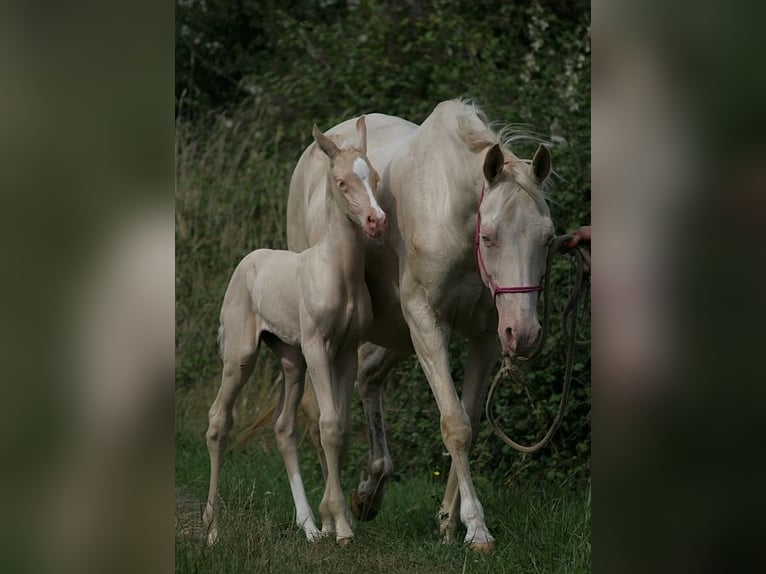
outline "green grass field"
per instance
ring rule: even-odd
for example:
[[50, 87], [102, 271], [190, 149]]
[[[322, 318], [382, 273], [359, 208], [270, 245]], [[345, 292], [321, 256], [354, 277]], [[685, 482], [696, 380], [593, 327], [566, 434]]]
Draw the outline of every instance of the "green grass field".
[[[405, 477], [390, 484], [382, 511], [374, 521], [354, 524], [356, 539], [346, 548], [337, 547], [332, 539], [309, 544], [294, 523], [292, 501], [286, 476], [270, 429], [264, 429], [243, 452], [226, 452], [221, 489], [220, 541], [210, 549], [201, 538], [201, 513], [207, 491], [209, 466], [204, 436], [205, 405], [200, 397], [179, 397], [176, 436], [176, 571], [229, 573], [246, 572], [348, 572], [381, 573], [510, 572], [578, 573], [590, 571], [590, 491], [588, 485], [523, 484], [512, 488], [497, 485], [482, 474], [474, 477], [491, 531], [497, 540], [497, 551], [488, 556], [474, 554], [460, 543], [444, 544], [439, 540], [436, 516], [446, 477], [424, 469], [423, 475]], [[323, 488], [321, 472], [308, 439], [301, 445], [301, 462], [308, 496], [316, 515]], [[343, 490], [349, 495], [364, 470], [365, 459], [347, 461]]]

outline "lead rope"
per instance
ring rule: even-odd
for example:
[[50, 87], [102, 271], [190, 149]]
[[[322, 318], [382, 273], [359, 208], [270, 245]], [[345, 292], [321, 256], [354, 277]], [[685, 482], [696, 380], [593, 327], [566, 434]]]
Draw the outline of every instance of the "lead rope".
[[[516, 382], [520, 382], [517, 376], [518, 369], [512, 366], [509, 357], [505, 357], [490, 387], [485, 404], [485, 412], [493, 432], [505, 443], [521, 453], [529, 454], [535, 452], [547, 444], [560, 425], [565, 410], [571, 383], [576, 335], [575, 331], [580, 300], [587, 287], [590, 274], [590, 250], [586, 245], [580, 243], [569, 251], [576, 259], [576, 280], [562, 315], [562, 327], [567, 343], [567, 351], [564, 381], [558, 411], [551, 426], [541, 440], [530, 446], [519, 444], [507, 436], [497, 424], [491, 410], [491, 404], [498, 384], [504, 377], [509, 376]], [[528, 362], [537, 357], [542, 350], [549, 328], [550, 282], [552, 263], [557, 253], [565, 251], [565, 245], [572, 239], [572, 235], [561, 235], [554, 239], [549, 249], [546, 266], [546, 279], [543, 291], [543, 320], [542, 331], [539, 342], [531, 354], [525, 358], [519, 357], [518, 360]]]

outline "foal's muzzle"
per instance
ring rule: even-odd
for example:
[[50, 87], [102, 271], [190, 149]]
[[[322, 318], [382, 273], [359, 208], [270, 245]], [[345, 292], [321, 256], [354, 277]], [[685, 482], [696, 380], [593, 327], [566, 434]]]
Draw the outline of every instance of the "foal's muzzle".
[[385, 213], [378, 215], [374, 209], [368, 209], [365, 220], [364, 231], [367, 236], [374, 239], [378, 238], [385, 232], [388, 223]]

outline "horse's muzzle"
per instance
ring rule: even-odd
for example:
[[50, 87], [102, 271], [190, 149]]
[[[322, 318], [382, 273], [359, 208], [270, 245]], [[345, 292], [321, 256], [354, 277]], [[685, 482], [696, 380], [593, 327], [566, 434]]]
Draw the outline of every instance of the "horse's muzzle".
[[499, 326], [498, 335], [500, 339], [503, 355], [512, 356], [528, 356], [536, 346], [542, 331], [540, 324], [536, 322], [528, 328], [521, 327]]
[[367, 236], [373, 239], [379, 238], [385, 231], [388, 224], [386, 214], [377, 215], [372, 209], [367, 214], [365, 224], [363, 229]]

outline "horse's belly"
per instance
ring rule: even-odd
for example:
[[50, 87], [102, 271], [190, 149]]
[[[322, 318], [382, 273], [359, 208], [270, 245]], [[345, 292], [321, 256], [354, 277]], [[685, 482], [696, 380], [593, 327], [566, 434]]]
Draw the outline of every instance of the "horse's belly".
[[388, 315], [376, 315], [371, 325], [365, 332], [364, 340], [379, 346], [403, 353], [410, 353], [413, 349], [410, 337], [409, 329], [401, 314], [401, 310], [394, 314]]

